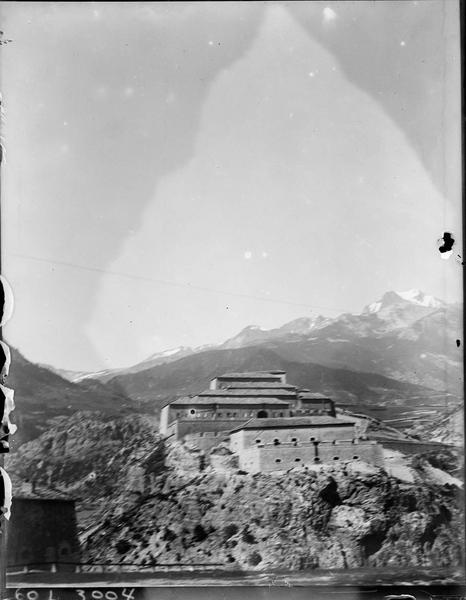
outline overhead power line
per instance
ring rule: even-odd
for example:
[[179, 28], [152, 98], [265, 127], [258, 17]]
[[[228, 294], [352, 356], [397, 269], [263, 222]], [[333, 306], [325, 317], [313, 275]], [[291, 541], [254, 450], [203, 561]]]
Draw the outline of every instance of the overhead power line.
[[326, 307], [302, 302], [298, 302], [270, 297], [223, 290], [198, 285], [185, 282], [179, 282], [132, 274], [89, 266], [81, 265], [74, 263], [15, 253], [11, 253], [10, 256], [27, 260], [79, 269], [85, 271], [99, 273], [157, 284], [202, 291], [229, 296], [286, 305], [304, 307], [313, 310], [315, 309], [336, 312], [349, 312], [347, 309]]

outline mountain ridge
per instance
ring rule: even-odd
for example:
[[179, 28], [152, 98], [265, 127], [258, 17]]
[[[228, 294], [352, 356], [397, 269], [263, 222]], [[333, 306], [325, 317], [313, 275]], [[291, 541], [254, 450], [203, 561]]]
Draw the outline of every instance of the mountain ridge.
[[68, 372], [72, 381], [81, 381], [85, 379], [95, 379], [106, 382], [115, 376], [127, 373], [135, 373], [151, 367], [170, 362], [210, 349], [231, 349], [272, 342], [279, 339], [288, 342], [299, 341], [298, 337], [318, 333], [327, 327], [336, 329], [339, 334], [335, 339], [344, 340], [338, 328], [349, 328], [360, 336], [369, 335], [379, 337], [410, 326], [418, 320], [429, 315], [439, 309], [447, 309], [451, 311], [456, 307], [460, 310], [459, 305], [455, 303], [447, 303], [417, 289], [412, 289], [405, 292], [386, 292], [381, 299], [364, 307], [360, 314], [343, 313], [336, 317], [327, 317], [320, 315], [310, 317], [306, 316], [296, 318], [278, 327], [266, 329], [256, 325], [248, 325], [235, 335], [219, 344], [208, 344], [196, 347], [188, 347], [184, 346], [155, 353], [143, 360], [129, 367], [102, 370], [98, 372], [76, 372], [76, 374], [63, 370], [55, 370], [66, 377]]

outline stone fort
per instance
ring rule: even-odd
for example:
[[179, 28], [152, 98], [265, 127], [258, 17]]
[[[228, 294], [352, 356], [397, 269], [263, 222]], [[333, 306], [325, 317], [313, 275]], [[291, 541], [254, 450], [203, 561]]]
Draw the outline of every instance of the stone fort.
[[208, 389], [194, 396], [182, 397], [161, 408], [160, 431], [168, 441], [181, 441], [198, 451], [211, 452], [216, 456], [216, 447], [228, 447], [231, 454], [236, 456], [239, 468], [251, 473], [279, 471], [297, 467], [351, 460], [360, 460], [378, 466], [383, 466], [382, 448], [377, 442], [365, 439], [365, 420], [349, 417], [337, 417], [334, 402], [323, 394], [315, 393], [287, 383], [285, 371], [273, 371], [242, 373], [228, 373], [212, 379]]

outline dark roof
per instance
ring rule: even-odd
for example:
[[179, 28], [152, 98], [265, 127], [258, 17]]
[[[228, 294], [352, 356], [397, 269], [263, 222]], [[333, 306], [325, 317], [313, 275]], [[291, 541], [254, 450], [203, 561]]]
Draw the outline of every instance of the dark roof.
[[63, 492], [55, 490], [51, 490], [46, 488], [41, 488], [36, 486], [32, 492], [32, 490], [20, 487], [17, 492], [13, 492], [13, 497], [12, 501], [19, 500], [36, 500], [47, 501], [70, 502], [74, 502], [79, 499]]
[[281, 375], [287, 374], [283, 371], [260, 371], [258, 372], [253, 372], [231, 373], [226, 373], [218, 376], [213, 379], [220, 379], [218, 380], [227, 379], [256, 379], [267, 378], [265, 379], [274, 378], [279, 379]]
[[319, 427], [329, 426], [346, 427], [355, 425], [353, 421], [343, 421], [343, 420], [328, 416], [314, 416], [310, 417], [295, 417], [273, 418], [255, 418], [251, 419], [244, 424], [234, 429], [233, 431], [238, 431], [244, 429], [257, 429], [294, 428]]
[[169, 405], [174, 406], [187, 406], [198, 405], [211, 406], [220, 404], [227, 405], [227, 404], [247, 407], [249, 405], [269, 405], [271, 404], [289, 407], [289, 402], [273, 397], [263, 397], [258, 396], [254, 397], [248, 396], [247, 397], [241, 396], [236, 397], [219, 395], [211, 396], [206, 396], [184, 397], [176, 400]]
[[244, 381], [233, 381], [228, 383], [227, 389], [265, 389], [269, 388], [274, 389], [280, 389], [297, 390], [296, 386], [292, 385], [293, 384], [282, 383], [278, 381], [271, 382], [263, 381], [256, 382]]
[[289, 389], [284, 389], [280, 387], [270, 388], [266, 388], [258, 387], [245, 389], [239, 388], [229, 388], [225, 389], [213, 390], [206, 390], [197, 395], [201, 397], [214, 396], [242, 396], [246, 397], [267, 396], [271, 397], [278, 396], [296, 397], [296, 391]]

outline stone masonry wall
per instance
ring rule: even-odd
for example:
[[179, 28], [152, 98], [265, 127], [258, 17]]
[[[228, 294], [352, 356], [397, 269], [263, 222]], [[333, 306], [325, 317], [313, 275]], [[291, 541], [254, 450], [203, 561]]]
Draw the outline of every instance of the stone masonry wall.
[[222, 432], [229, 431], [245, 423], [244, 419], [239, 420], [231, 419], [226, 420], [216, 419], [208, 419], [202, 420], [198, 419], [194, 420], [180, 420], [175, 422], [168, 427], [167, 435], [173, 434], [175, 439], [179, 439], [187, 435], [202, 432]]
[[257, 472], [268, 472], [314, 465], [320, 463], [339, 463], [346, 460], [361, 460], [377, 466], [383, 466], [383, 456], [381, 447], [377, 444], [370, 442], [351, 443], [345, 442], [337, 444], [326, 443], [299, 445], [283, 444], [278, 446], [272, 445], [250, 447], [241, 451], [239, 455], [239, 468], [252, 473]]
[[241, 440], [240, 444], [244, 447], [252, 446], [258, 444], [273, 444], [276, 439], [281, 443], [291, 442], [306, 443], [314, 441], [352, 440], [355, 436], [354, 426], [351, 424], [345, 427], [315, 427], [278, 429], [248, 430], [244, 430], [243, 436], [237, 437], [237, 433], [232, 434], [232, 439]]

